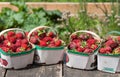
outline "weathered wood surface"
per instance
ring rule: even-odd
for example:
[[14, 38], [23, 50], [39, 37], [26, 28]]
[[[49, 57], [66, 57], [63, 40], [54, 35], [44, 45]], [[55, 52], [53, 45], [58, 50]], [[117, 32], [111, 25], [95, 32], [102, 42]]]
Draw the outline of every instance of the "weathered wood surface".
[[46, 65], [48, 66], [34, 65], [28, 67], [28, 68], [17, 70], [7, 70], [7, 72], [5, 76], [6, 77], [62, 77], [62, 64], [56, 64], [54, 65]]
[[[80, 11], [80, 4], [78, 3], [74, 3], [68, 2], [64, 3], [54, 2], [27, 2], [26, 4], [31, 8], [35, 8], [42, 7], [48, 10], [59, 10], [63, 12], [69, 11], [71, 14], [75, 14], [78, 13], [79, 9]], [[86, 6], [88, 13], [91, 14], [103, 15], [103, 11], [101, 10], [105, 10], [108, 11], [109, 14], [111, 12], [111, 8], [112, 4], [110, 3], [88, 3]], [[0, 10], [4, 7], [8, 7], [13, 9], [16, 10], [18, 9], [14, 6], [11, 6], [9, 2], [0, 2]], [[117, 4], [115, 4], [116, 6], [117, 8]]]
[[6, 69], [2, 68], [0, 68], [0, 77], [5, 77], [6, 71]]
[[107, 73], [100, 71], [95, 70], [89, 71], [77, 69], [70, 68], [65, 65], [64, 66], [64, 77], [120, 77], [120, 73], [113, 74], [109, 73]]

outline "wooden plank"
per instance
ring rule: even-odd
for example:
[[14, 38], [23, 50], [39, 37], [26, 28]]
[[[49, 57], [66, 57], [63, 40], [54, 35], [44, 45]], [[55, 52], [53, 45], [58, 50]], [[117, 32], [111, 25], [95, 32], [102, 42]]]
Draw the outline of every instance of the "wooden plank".
[[65, 65], [64, 66], [64, 77], [120, 77], [120, 73], [113, 74], [109, 73], [107, 73], [100, 71], [95, 70], [91, 71], [82, 70], [78, 69], [70, 68]]
[[[67, 3], [53, 2], [27, 2], [26, 4], [31, 8], [35, 8], [42, 7], [48, 10], [61, 10], [59, 11], [64, 12], [68, 11], [72, 14], [74, 14], [78, 13], [79, 10], [80, 12], [80, 4], [79, 3], [65, 2]], [[92, 14], [103, 15], [103, 11], [101, 10], [105, 10], [108, 11], [109, 14], [111, 11], [111, 3], [87, 3], [86, 7], [89, 14]], [[18, 9], [14, 6], [11, 6], [9, 2], [0, 2], [0, 10], [4, 7], [8, 7], [13, 9], [16, 10]]]
[[5, 77], [6, 71], [6, 69], [0, 67], [0, 77]]
[[6, 77], [62, 77], [62, 64], [56, 64], [54, 65], [49, 65], [45, 66], [37, 65], [29, 66], [28, 68], [17, 70], [7, 70]]

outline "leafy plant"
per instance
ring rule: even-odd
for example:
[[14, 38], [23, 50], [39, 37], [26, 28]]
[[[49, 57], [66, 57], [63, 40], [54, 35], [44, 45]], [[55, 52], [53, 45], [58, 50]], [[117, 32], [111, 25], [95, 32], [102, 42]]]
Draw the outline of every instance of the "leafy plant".
[[17, 27], [22, 28], [28, 31], [29, 31], [35, 27], [37, 26], [44, 25], [58, 24], [62, 22], [60, 22], [56, 19], [61, 18], [62, 14], [61, 12], [57, 10], [49, 11], [42, 8], [30, 8], [24, 3], [26, 2], [19, 2], [13, 1], [15, 2], [11, 2], [11, 5], [13, 5], [17, 7], [18, 9], [18, 11], [15, 11], [7, 7], [2, 9], [1, 13], [0, 14], [0, 23], [1, 21], [0, 26], [0, 30], [6, 29], [8, 28]]

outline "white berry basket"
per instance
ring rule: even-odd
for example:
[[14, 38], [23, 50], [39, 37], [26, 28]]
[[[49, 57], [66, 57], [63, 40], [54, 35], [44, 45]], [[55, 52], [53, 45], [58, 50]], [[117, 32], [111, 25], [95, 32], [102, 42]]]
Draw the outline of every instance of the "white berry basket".
[[[97, 69], [101, 71], [112, 73], [120, 72], [120, 54], [113, 54], [115, 55], [111, 54], [100, 54], [100, 53], [97, 55], [98, 59], [97, 63], [98, 63], [97, 67], [99, 67]], [[117, 34], [120, 35], [120, 32], [116, 31], [112, 31], [108, 33], [109, 35], [113, 34]], [[116, 37], [116, 36], [115, 35], [115, 37]]]
[[[45, 47], [41, 47], [37, 45], [34, 45], [36, 49], [35, 53], [34, 62], [36, 63], [49, 64], [54, 64], [58, 63], [63, 60], [64, 50], [64, 46], [57, 47], [53, 48]], [[44, 29], [51, 28], [47, 26], [40, 26], [38, 27], [37, 27], [30, 31], [28, 35], [28, 41], [30, 38], [31, 34], [35, 31], [39, 29], [42, 29], [40, 30]]]
[[[96, 56], [98, 52], [98, 50], [100, 46], [95, 50], [94, 51], [94, 52], [90, 54], [79, 52], [73, 51], [75, 50], [69, 50], [68, 48], [67, 53], [67, 57], [66, 57], [68, 60], [66, 63], [67, 66], [70, 67], [79, 69], [92, 70], [96, 68], [97, 66], [96, 62], [97, 64], [97, 57]], [[100, 41], [101, 41], [100, 37], [96, 34], [94, 32], [83, 30], [79, 30], [81, 31], [77, 31], [71, 34], [72, 35], [78, 33], [87, 33], [91, 34], [94, 38]]]
[[[26, 51], [15, 53], [10, 53], [4, 52], [1, 48], [0, 51], [0, 66], [7, 69], [9, 68], [18, 69], [24, 68], [28, 65], [33, 63], [34, 52], [35, 48], [30, 49], [32, 50]], [[4, 34], [9, 31], [23, 32], [23, 33], [25, 32], [21, 29], [17, 28], [10, 28], [12, 29], [7, 29], [2, 31], [1, 33], [0, 31], [0, 36]]]

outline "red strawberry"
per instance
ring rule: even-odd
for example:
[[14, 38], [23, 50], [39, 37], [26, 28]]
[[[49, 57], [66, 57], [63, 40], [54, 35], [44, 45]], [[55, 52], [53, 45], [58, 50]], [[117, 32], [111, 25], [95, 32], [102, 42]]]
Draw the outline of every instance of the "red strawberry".
[[99, 52], [102, 54], [106, 53], [106, 52], [105, 48], [100, 48]]
[[47, 36], [52, 38], [56, 36], [55, 35], [53, 32], [49, 32], [47, 35]]
[[72, 41], [73, 40], [78, 38], [79, 37], [75, 34], [74, 34], [72, 35], [71, 36]]
[[16, 41], [16, 37], [11, 37], [8, 39], [11, 43], [15, 43]]
[[14, 44], [13, 43], [10, 47], [10, 49], [13, 51], [11, 52], [16, 52], [17, 46]]
[[88, 48], [84, 50], [84, 53], [92, 53], [94, 51], [92, 49], [88, 49]]
[[6, 46], [10, 46], [11, 44], [8, 40], [4, 40], [3, 44]]
[[15, 46], [20, 47], [22, 43], [22, 40], [21, 39], [17, 39], [15, 45]]
[[45, 36], [46, 38], [46, 33], [43, 33], [39, 35], [39, 39], [42, 40]]
[[68, 45], [68, 49], [76, 49], [77, 47], [77, 45], [73, 42], [72, 42]]
[[118, 47], [118, 43], [116, 42], [113, 43], [109, 46], [113, 49], [117, 47]]
[[19, 32], [20, 33], [16, 33], [16, 37], [19, 39], [23, 39], [23, 34]]
[[104, 48], [106, 52], [107, 53], [111, 53], [112, 52], [112, 48], [109, 46], [108, 46]]
[[29, 46], [26, 50], [28, 51], [32, 49], [30, 48]]
[[9, 48], [7, 47], [2, 47], [2, 49], [4, 52], [8, 52], [9, 50]]
[[118, 36], [117, 38], [119, 45], [120, 43], [120, 36]]
[[38, 31], [35, 31], [31, 34], [35, 36], [36, 35], [38, 35]]
[[21, 52], [21, 47], [18, 47], [16, 50], [16, 52]]
[[16, 50], [16, 52], [20, 52], [25, 51], [25, 49], [21, 47], [18, 47]]
[[30, 40], [31, 43], [36, 44], [38, 43], [38, 39], [34, 37], [31, 37]]
[[77, 50], [79, 52], [83, 52], [84, 50], [84, 48], [80, 47], [78, 47]]
[[96, 43], [96, 40], [94, 39], [89, 39], [88, 38], [87, 43], [91, 45]]
[[90, 48], [94, 50], [98, 48], [98, 45], [94, 44], [92, 44]]
[[47, 46], [51, 48], [56, 46], [55, 45], [55, 44], [50, 43], [50, 44]]
[[27, 39], [23, 39], [22, 42], [22, 44], [28, 44], [28, 40]]
[[47, 41], [52, 41], [52, 38], [50, 37], [45, 37], [44, 36], [43, 41], [49, 42]]
[[47, 46], [47, 42], [40, 40], [39, 46], [40, 45], [41, 46], [45, 46], [46, 47]]
[[15, 35], [15, 32], [13, 31], [10, 31], [6, 34], [10, 37]]
[[110, 40], [109, 40], [105, 42], [105, 46], [109, 46], [115, 42], [116, 41]]
[[78, 37], [83, 40], [86, 40], [90, 37], [86, 36], [86, 34], [82, 34]]
[[56, 48], [57, 47], [61, 46], [62, 42], [61, 40], [57, 40], [55, 43]]
[[21, 47], [25, 49], [27, 49], [28, 45], [26, 44], [22, 44]]
[[0, 38], [0, 43], [5, 40], [5, 39], [4, 35], [1, 35]]

